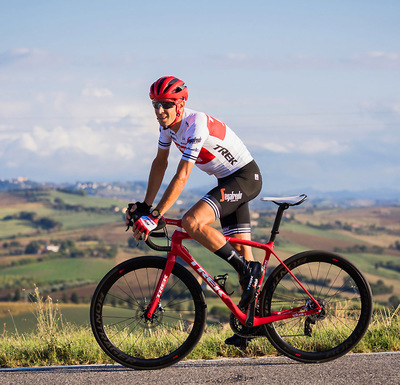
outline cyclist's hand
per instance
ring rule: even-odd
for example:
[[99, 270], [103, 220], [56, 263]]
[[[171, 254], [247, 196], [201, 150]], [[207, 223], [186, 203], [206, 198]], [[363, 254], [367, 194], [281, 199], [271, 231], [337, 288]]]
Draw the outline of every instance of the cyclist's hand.
[[129, 226], [132, 218], [131, 214], [137, 209], [137, 205], [135, 204], [129, 204], [127, 210], [126, 208], [125, 217], [125, 222], [126, 226]]
[[150, 214], [150, 212], [151, 206], [147, 204], [144, 202], [138, 202], [134, 203], [129, 203], [127, 208], [125, 212], [125, 223], [127, 227], [126, 231], [127, 230], [128, 230], [130, 226], [133, 226], [133, 224], [136, 220], [142, 216], [145, 216]]
[[143, 235], [143, 239], [146, 240], [150, 231], [154, 230], [157, 227], [159, 220], [158, 218], [154, 218], [150, 216], [143, 216], [137, 220], [134, 224], [133, 228], [134, 238], [137, 240], [142, 239], [142, 235]]

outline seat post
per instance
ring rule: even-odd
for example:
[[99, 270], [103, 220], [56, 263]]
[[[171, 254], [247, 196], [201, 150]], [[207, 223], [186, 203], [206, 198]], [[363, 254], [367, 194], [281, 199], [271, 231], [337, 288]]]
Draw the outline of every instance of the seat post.
[[288, 203], [280, 203], [277, 211], [273, 226], [271, 231], [270, 242], [274, 242], [276, 238], [276, 235], [279, 234], [279, 229], [283, 214], [284, 211], [290, 207]]

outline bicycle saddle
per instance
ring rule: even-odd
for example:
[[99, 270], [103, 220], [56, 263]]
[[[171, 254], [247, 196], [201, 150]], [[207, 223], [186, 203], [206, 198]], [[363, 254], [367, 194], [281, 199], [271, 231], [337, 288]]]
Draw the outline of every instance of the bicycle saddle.
[[278, 197], [265, 197], [261, 198], [261, 201], [271, 201], [276, 204], [279, 205], [286, 204], [290, 206], [293, 206], [298, 205], [302, 203], [307, 199], [307, 195], [306, 194], [302, 194], [298, 196]]

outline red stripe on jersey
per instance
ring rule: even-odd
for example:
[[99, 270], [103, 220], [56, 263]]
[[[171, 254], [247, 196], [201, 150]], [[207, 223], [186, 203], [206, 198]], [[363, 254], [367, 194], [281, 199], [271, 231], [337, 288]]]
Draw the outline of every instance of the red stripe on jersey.
[[224, 140], [226, 133], [226, 125], [218, 120], [214, 118], [207, 115], [207, 125], [209, 132], [210, 135], [218, 138], [219, 139]]
[[216, 157], [213, 154], [203, 147], [201, 150], [199, 155], [196, 161], [196, 164], [204, 164], [208, 163], [214, 159]]

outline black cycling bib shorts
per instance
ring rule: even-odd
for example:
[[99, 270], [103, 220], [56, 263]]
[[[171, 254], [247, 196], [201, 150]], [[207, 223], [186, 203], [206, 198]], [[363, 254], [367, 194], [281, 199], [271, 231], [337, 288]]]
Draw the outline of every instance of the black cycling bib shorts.
[[241, 233], [251, 233], [250, 216], [248, 202], [256, 197], [260, 193], [262, 186], [262, 177], [259, 168], [254, 160], [227, 177], [218, 179], [218, 185], [200, 199], [210, 205], [214, 212], [216, 218], [220, 220], [224, 236], [230, 236]]

